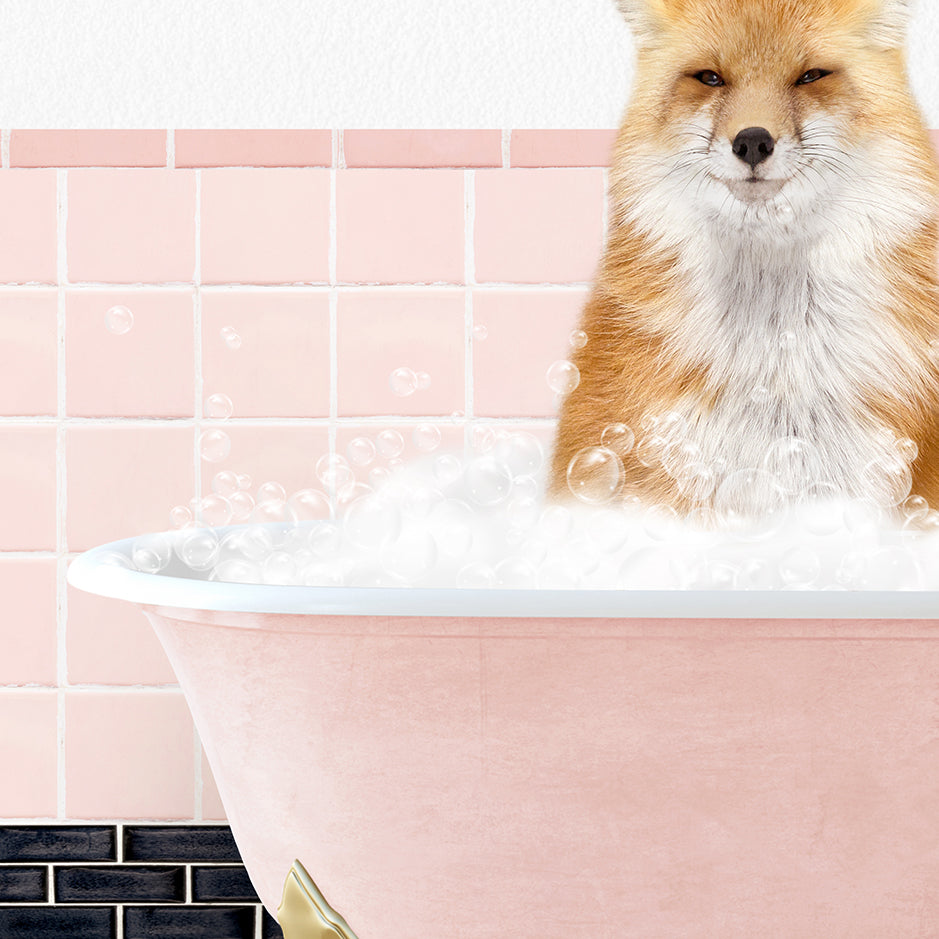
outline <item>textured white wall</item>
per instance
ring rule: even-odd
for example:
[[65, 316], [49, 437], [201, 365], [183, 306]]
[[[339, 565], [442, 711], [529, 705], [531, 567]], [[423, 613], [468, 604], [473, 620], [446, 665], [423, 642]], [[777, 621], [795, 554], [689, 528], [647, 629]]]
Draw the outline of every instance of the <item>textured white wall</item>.
[[[609, 127], [618, 124], [632, 74], [631, 40], [610, 0], [69, 0], [0, 0], [0, 127]], [[910, 45], [910, 65], [915, 87], [931, 127], [939, 127], [939, 0], [914, 0], [916, 9]]]

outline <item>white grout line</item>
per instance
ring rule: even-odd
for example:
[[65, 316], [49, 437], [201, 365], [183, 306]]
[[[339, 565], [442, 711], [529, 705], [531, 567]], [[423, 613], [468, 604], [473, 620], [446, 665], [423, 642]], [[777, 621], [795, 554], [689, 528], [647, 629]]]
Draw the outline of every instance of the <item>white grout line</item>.
[[[338, 242], [337, 192], [338, 188], [338, 171], [336, 167], [344, 163], [342, 131], [337, 131], [334, 137], [334, 155], [333, 166], [330, 170], [329, 245], [329, 277], [330, 283], [329, 296], [329, 406], [328, 451], [330, 456], [336, 455], [337, 441], [338, 396], [338, 291], [335, 286], [337, 282]], [[336, 511], [335, 494], [331, 494], [332, 510]]]
[[501, 140], [502, 162], [503, 169], [511, 167], [511, 130], [507, 129], [503, 129], [501, 133], [502, 135]]
[[5, 129], [0, 132], [0, 168], [6, 169], [10, 168], [10, 145], [11, 129]]
[[345, 169], [344, 130], [334, 130], [332, 141], [333, 145], [332, 158], [332, 168]]
[[58, 818], [65, 818], [67, 805], [66, 782], [66, 700], [64, 688], [67, 684], [67, 616], [68, 612], [67, 563], [65, 556], [68, 550], [67, 537], [67, 443], [65, 419], [67, 415], [66, 322], [66, 296], [65, 287], [68, 277], [67, 249], [68, 213], [68, 171], [61, 169], [56, 171], [57, 187], [57, 344], [56, 500], [56, 657], [57, 705], [56, 734], [57, 772], [56, 801]]
[[170, 169], [175, 169], [175, 131], [169, 128], [166, 132], [167, 136], [166, 141], [166, 166]]
[[201, 739], [197, 730], [194, 725], [193, 729], [194, 749], [194, 807], [193, 820], [202, 822], [203, 818], [203, 805], [204, 781], [202, 767], [202, 748]]
[[[475, 261], [475, 223], [476, 207], [475, 172], [467, 169], [464, 173], [464, 278], [465, 282], [464, 305], [465, 333], [464, 372], [464, 416], [469, 419], [474, 415], [474, 323], [473, 290], [476, 282]], [[464, 432], [464, 448], [469, 445], [470, 428], [468, 424]]]

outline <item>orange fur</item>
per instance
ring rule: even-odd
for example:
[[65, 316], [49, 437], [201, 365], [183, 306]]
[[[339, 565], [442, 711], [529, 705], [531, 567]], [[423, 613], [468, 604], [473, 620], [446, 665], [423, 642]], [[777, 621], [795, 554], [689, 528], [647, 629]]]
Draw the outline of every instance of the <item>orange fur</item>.
[[[643, 0], [620, 0], [632, 10], [640, 39], [635, 90], [617, 140], [611, 169], [609, 238], [594, 287], [580, 321], [589, 341], [574, 357], [582, 381], [562, 404], [549, 486], [556, 499], [569, 495], [565, 476], [572, 457], [584, 448], [599, 446], [606, 425], [623, 422], [642, 438], [642, 415], [667, 413], [681, 402], [706, 415], [719, 399], [739, 393], [731, 380], [716, 380], [705, 364], [677, 354], [672, 339], [694, 311], [694, 286], [682, 272], [679, 246], [651, 236], [656, 220], [641, 225], [631, 210], [642, 196], [647, 166], [660, 154], [674, 150], [678, 129], [696, 114], [707, 113], [713, 139], [732, 139], [743, 127], [765, 126], [775, 138], [799, 139], [804, 122], [817, 113], [840, 122], [847, 148], [888, 140], [902, 151], [918, 194], [933, 208], [917, 229], [873, 256], [869, 262], [886, 285], [886, 306], [876, 314], [888, 320], [920, 358], [921, 376], [912, 390], [857, 389], [868, 410], [858, 420], [880, 422], [918, 444], [913, 491], [939, 507], [939, 373], [929, 354], [929, 344], [939, 338], [939, 287], [936, 262], [939, 245], [939, 167], [909, 89], [901, 50], [879, 42], [883, 0]], [[664, 502], [684, 511], [691, 506], [662, 467], [644, 467], [633, 452], [625, 456], [623, 495], [634, 494], [649, 502]], [[831, 70], [831, 76], [812, 84], [796, 85], [798, 77], [813, 67]], [[693, 76], [706, 68], [725, 78], [725, 87], [710, 88]]]

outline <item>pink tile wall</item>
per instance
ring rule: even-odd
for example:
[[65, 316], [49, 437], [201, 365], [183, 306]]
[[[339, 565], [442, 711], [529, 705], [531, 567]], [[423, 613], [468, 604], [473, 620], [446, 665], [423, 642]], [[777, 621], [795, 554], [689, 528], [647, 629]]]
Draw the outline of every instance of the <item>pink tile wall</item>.
[[[315, 460], [332, 446], [344, 453], [350, 439], [395, 427], [414, 455], [413, 429], [428, 420], [440, 423], [444, 447], [457, 447], [478, 427], [509, 420], [550, 442], [554, 402], [543, 376], [551, 362], [568, 354], [568, 339], [591, 280], [603, 238], [605, 162], [614, 135], [608, 131], [16, 131], [1, 133], [0, 206], [0, 487], [4, 500], [0, 537], [0, 587], [8, 603], [0, 622], [0, 819], [222, 818], [224, 811], [167, 661], [140, 612], [131, 606], [67, 589], [66, 565], [77, 552], [104, 541], [169, 527], [168, 509], [208, 490], [217, 471], [230, 469], [295, 489], [315, 484]], [[430, 387], [403, 398], [392, 394], [388, 376], [399, 365], [430, 374]], [[229, 434], [230, 454], [218, 463], [199, 458], [198, 435], [211, 425]], [[234, 414], [225, 422], [205, 418], [206, 398], [217, 393], [230, 397]], [[124, 333], [109, 330], [105, 318], [113, 305], [131, 310], [134, 325]], [[238, 349], [224, 344], [225, 326], [241, 337]]]

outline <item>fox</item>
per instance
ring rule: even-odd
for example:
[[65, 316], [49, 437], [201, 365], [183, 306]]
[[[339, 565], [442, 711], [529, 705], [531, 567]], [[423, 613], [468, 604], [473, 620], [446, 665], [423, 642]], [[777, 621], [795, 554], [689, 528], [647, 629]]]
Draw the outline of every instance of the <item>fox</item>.
[[614, 145], [609, 175], [607, 241], [578, 327], [588, 339], [571, 357], [580, 381], [561, 403], [547, 489], [554, 499], [627, 500], [669, 507], [680, 515], [711, 510], [720, 499], [748, 503], [748, 492], [767, 486], [795, 501], [809, 490], [871, 501], [894, 510], [901, 505], [939, 506], [939, 164], [907, 77], [904, 48], [911, 13], [908, 0], [615, 0], [637, 40], [634, 88]]

